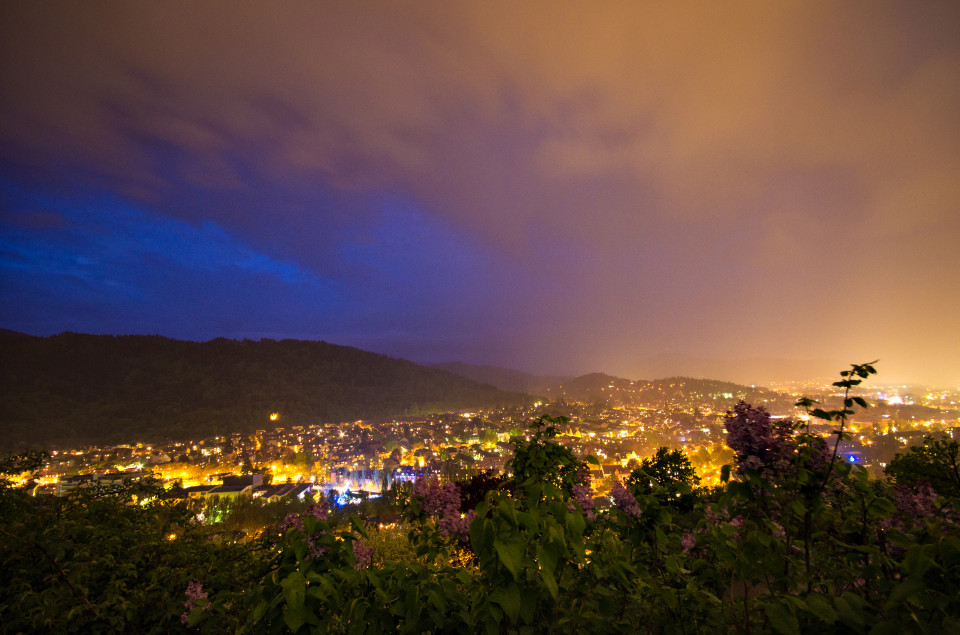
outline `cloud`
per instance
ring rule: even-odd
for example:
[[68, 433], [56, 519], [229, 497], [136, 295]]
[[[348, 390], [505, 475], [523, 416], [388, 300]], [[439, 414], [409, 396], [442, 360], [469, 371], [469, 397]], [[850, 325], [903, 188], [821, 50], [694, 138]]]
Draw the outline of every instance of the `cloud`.
[[[105, 191], [192, 228], [217, 227], [270, 262], [283, 262], [318, 279], [342, 280], [373, 303], [377, 290], [405, 288], [427, 314], [484, 315], [470, 324], [492, 341], [496, 331], [533, 355], [596, 329], [565, 363], [601, 364], [665, 347], [704, 346], [717, 356], [794, 331], [793, 352], [812, 346], [809, 356], [846, 353], [836, 324], [855, 323], [864, 312], [890, 314], [890, 319], [863, 326], [865, 342], [903, 337], [919, 347], [930, 336], [945, 341], [953, 332], [941, 315], [960, 309], [941, 289], [960, 284], [960, 260], [947, 246], [960, 232], [960, 118], [960, 7], [944, 4], [786, 2], [766, 4], [696, 3], [335, 3], [202, 5], [57, 2], [3, 5], [0, 170], [31, 187], [83, 195]], [[411, 266], [378, 248], [402, 249], [384, 231], [403, 237], [408, 222], [426, 254], [439, 235], [468, 246], [469, 259], [444, 250]], [[459, 336], [410, 310], [398, 337], [450, 342]], [[443, 258], [453, 259], [449, 271], [471, 271], [481, 300], [464, 296], [453, 273], [428, 269]], [[904, 332], [912, 304], [931, 306], [916, 334]], [[373, 304], [364, 311], [357, 300], [357, 324], [378, 327]], [[884, 300], [888, 289], [906, 289], [910, 302]], [[384, 209], [387, 200], [403, 201], [411, 216]]]

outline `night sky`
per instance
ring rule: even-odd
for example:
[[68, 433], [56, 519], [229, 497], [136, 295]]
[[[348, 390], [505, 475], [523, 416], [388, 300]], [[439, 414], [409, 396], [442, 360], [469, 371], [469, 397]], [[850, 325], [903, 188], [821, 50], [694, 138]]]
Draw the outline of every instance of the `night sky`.
[[0, 327], [43, 336], [64, 331], [154, 334], [197, 340], [223, 337], [320, 339], [419, 361], [467, 361], [548, 373], [604, 372], [642, 378], [646, 357], [675, 355], [724, 360], [827, 360], [826, 372], [879, 357], [880, 380], [960, 385], [960, 2], [803, 2], [471, 2], [3, 2], [0, 8]]

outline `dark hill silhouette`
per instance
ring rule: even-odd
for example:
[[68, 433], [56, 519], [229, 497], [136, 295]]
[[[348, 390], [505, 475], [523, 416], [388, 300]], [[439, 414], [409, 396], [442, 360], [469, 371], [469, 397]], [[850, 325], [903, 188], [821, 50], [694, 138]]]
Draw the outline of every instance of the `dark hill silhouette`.
[[279, 411], [285, 426], [396, 416], [455, 409], [521, 404], [527, 395], [501, 391], [443, 371], [353, 348], [316, 341], [282, 340], [241, 341], [220, 339], [199, 343], [154, 336], [118, 336], [66, 333], [52, 337], [0, 336], [0, 405], [1, 445], [10, 449], [24, 445], [75, 446], [86, 444], [194, 438], [270, 427], [269, 413]]
[[716, 409], [731, 407], [739, 398], [779, 411], [790, 411], [796, 398], [762, 388], [745, 386], [731, 382], [685, 377], [670, 377], [653, 380], [632, 380], [600, 373], [592, 373], [569, 380], [554, 390], [568, 401], [603, 402], [613, 405], [639, 406], [660, 408], [672, 404], [704, 404]]
[[455, 374], [477, 382], [490, 385], [509, 392], [521, 392], [531, 394], [545, 394], [549, 392], [556, 386], [574, 378], [563, 376], [542, 376], [511, 369], [488, 365], [476, 365], [460, 362], [433, 363], [428, 366]]
[[540, 376], [504, 368], [455, 362], [433, 365], [448, 371], [510, 391], [521, 391], [569, 402], [605, 403], [609, 405], [638, 406], [660, 408], [675, 404], [701, 404], [716, 410], [729, 408], [739, 399], [765, 406], [775, 413], [791, 413], [797, 398], [754, 386], [749, 386], [727, 381], [675, 376], [652, 380], [633, 380], [598, 372], [574, 377]]

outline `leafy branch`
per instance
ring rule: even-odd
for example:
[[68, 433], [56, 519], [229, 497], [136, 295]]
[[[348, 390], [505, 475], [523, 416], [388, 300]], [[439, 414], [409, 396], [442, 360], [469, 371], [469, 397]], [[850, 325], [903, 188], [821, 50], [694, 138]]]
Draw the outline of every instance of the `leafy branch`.
[[855, 414], [854, 405], [866, 408], [870, 406], [861, 396], [851, 396], [852, 389], [860, 385], [862, 381], [877, 372], [874, 366], [879, 360], [867, 363], [851, 365], [851, 369], [840, 372], [842, 379], [831, 384], [844, 390], [841, 409], [828, 410], [820, 408], [809, 409], [820, 402], [807, 398], [801, 398], [795, 404], [806, 409], [809, 416], [828, 421], [837, 422], [840, 426], [831, 432], [837, 436], [830, 461], [818, 490], [822, 490], [829, 480], [833, 471], [840, 444], [845, 437], [845, 428], [851, 416]]

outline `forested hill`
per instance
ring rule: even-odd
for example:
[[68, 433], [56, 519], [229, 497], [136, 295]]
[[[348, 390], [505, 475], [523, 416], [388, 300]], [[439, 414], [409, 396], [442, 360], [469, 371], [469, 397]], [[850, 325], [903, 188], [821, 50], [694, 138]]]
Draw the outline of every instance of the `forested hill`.
[[47, 338], [5, 332], [0, 334], [0, 445], [9, 448], [24, 444], [44, 446], [126, 442], [168, 438], [191, 438], [270, 427], [269, 413], [279, 412], [284, 426], [395, 416], [442, 410], [519, 404], [528, 398], [523, 394], [509, 393], [436, 369], [352, 348], [314, 341], [282, 340], [241, 341], [220, 339], [202, 343], [182, 341], [158, 336], [105, 336], [68, 333]]
[[476, 365], [459, 362], [429, 364], [433, 368], [437, 368], [484, 384], [488, 384], [504, 390], [521, 392], [536, 395], [545, 395], [551, 393], [555, 387], [573, 379], [573, 377], [561, 376], [541, 376], [511, 369], [487, 365]]
[[552, 400], [575, 401], [616, 406], [638, 406], [648, 408], [663, 408], [673, 404], [685, 406], [695, 405], [721, 411], [731, 408], [740, 398], [757, 405], [762, 405], [775, 414], [791, 414], [797, 397], [756, 386], [747, 386], [726, 381], [676, 376], [653, 380], [633, 380], [597, 372], [574, 377], [555, 377], [537, 376], [507, 369], [458, 363], [432, 365], [453, 373], [496, 386], [502, 389], [528, 393], [545, 397]]

